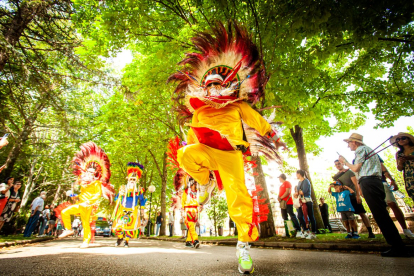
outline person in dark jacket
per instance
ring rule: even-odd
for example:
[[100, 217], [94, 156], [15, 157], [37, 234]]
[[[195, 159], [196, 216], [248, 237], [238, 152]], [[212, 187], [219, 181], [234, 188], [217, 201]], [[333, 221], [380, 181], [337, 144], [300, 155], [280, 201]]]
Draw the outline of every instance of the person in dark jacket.
[[319, 207], [322, 218], [325, 228], [325, 229], [329, 229], [330, 233], [332, 233], [332, 229], [329, 222], [329, 207], [327, 203], [325, 203], [325, 201], [323, 197], [321, 197]]

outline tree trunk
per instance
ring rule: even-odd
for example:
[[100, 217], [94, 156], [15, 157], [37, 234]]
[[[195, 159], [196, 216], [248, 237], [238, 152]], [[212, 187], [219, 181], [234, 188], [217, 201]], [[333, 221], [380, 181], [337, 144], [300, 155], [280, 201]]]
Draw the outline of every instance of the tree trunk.
[[30, 120], [26, 120], [24, 125], [22, 131], [17, 138], [15, 143], [12, 149], [9, 153], [6, 162], [6, 166], [4, 170], [3, 171], [4, 175], [9, 176], [12, 172], [15, 164], [21, 152], [23, 146], [28, 139], [32, 131], [33, 122], [32, 117]]
[[317, 201], [312, 182], [310, 177], [309, 168], [307, 161], [306, 153], [305, 148], [303, 137], [303, 130], [300, 126], [296, 125], [294, 129], [290, 129], [291, 136], [292, 136], [295, 142], [297, 151], [300, 169], [306, 171], [307, 175], [307, 177], [309, 180], [311, 184], [311, 197], [313, 202], [313, 206], [314, 216], [316, 221], [317, 227], [315, 228], [319, 229], [323, 229], [325, 228], [323, 222], [320, 211], [318, 207], [318, 201]]
[[265, 238], [274, 236], [276, 232], [273, 217], [273, 215], [269, 198], [269, 194], [267, 188], [265, 178], [262, 167], [261, 161], [259, 156], [253, 157], [253, 159], [256, 162], [257, 166], [254, 170], [255, 176], [254, 175], [255, 183], [255, 184], [260, 186], [263, 190], [258, 193], [258, 197], [265, 200], [263, 204], [267, 204], [269, 209], [269, 213], [268, 216], [267, 221], [260, 223], [260, 237]]
[[160, 232], [160, 236], [165, 236], [166, 234], [166, 196], [167, 176], [167, 153], [165, 152], [163, 156], [163, 168], [162, 179], [161, 198], [161, 213], [163, 220], [162, 220]]
[[25, 188], [22, 198], [20, 209], [24, 209], [27, 203], [30, 196], [34, 190], [35, 182], [38, 178], [43, 167], [43, 166], [40, 167], [35, 178], [35, 167], [37, 163], [37, 158], [36, 158], [31, 162], [31, 166], [29, 174]]

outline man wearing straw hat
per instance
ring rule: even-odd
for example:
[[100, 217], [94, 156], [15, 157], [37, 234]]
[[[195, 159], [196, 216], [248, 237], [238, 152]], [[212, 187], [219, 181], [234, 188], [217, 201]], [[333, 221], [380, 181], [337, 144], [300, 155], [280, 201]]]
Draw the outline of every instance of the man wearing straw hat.
[[384, 257], [408, 257], [409, 255], [396, 227], [393, 222], [386, 208], [385, 193], [381, 177], [382, 175], [381, 163], [377, 154], [371, 155], [373, 151], [363, 143], [363, 136], [354, 132], [348, 139], [344, 139], [351, 151], [355, 151], [355, 160], [354, 164], [349, 163], [343, 156], [339, 156], [339, 161], [347, 166], [356, 173], [361, 190], [366, 201], [382, 233], [388, 244], [392, 246], [390, 250], [380, 253]]

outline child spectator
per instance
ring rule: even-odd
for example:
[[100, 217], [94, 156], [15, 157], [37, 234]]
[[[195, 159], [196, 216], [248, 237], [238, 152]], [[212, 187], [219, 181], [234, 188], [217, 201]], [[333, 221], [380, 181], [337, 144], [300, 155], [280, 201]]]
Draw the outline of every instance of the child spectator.
[[[354, 214], [354, 209], [351, 203], [350, 195], [354, 193], [352, 189], [348, 187], [343, 185], [339, 180], [334, 183], [329, 185], [328, 192], [336, 198], [337, 211], [341, 213], [341, 217], [344, 222], [348, 221], [348, 223], [345, 223], [347, 229], [348, 235], [344, 238], [348, 239], [351, 238], [355, 239], [359, 239], [360, 237], [356, 231], [354, 232], [350, 229], [358, 229], [355, 219]], [[335, 187], [335, 192], [332, 192], [332, 187]]]

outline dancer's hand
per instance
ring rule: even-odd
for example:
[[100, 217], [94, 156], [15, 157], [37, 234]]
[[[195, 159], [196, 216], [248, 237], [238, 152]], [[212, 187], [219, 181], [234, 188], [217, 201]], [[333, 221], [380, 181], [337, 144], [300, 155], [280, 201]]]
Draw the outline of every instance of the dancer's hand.
[[281, 147], [285, 152], [286, 150], [289, 151], [288, 147], [287, 149], [287, 144], [281, 140], [280, 139], [277, 143], [276, 141], [274, 142], [277, 149], [278, 149]]
[[346, 160], [343, 156], [340, 155], [338, 158], [338, 161], [343, 164], [346, 164], [347, 161]]
[[8, 142], [7, 138], [1, 138], [0, 141], [0, 149], [5, 146], [8, 145], [9, 142]]

